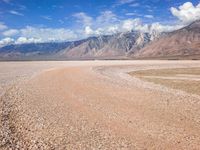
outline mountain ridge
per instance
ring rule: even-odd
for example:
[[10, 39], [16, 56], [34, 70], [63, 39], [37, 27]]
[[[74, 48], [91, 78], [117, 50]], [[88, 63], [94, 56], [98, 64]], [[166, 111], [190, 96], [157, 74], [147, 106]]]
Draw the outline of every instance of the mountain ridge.
[[52, 42], [50, 43], [36, 43], [12, 45], [5, 46], [0, 48], [0, 59], [33, 58], [38, 58], [65, 59], [87, 59], [116, 58], [125, 58], [129, 59], [131, 58], [135, 59], [142, 58], [158, 58], [165, 57], [167, 58], [177, 56], [200, 55], [200, 20], [198, 20], [178, 30], [166, 33], [161, 33], [153, 31], [152, 33], [146, 33], [138, 31], [131, 31], [123, 33], [118, 33], [111, 35], [103, 35], [95, 37], [90, 37], [82, 40], [57, 43]]
[[192, 23], [187, 26], [175, 31], [168, 33], [161, 37], [157, 40], [151, 42], [146, 46], [140, 50], [137, 54], [134, 55], [134, 57], [161, 57], [180, 56], [199, 55], [200, 55], [200, 20], [198, 20]]
[[96, 37], [89, 37], [89, 38], [77, 41], [66, 42], [58, 43], [40, 43], [18, 44], [13, 44], [0, 48], [0, 57], [3, 58], [8, 58], [27, 57], [27, 56], [31, 57], [43, 56], [47, 57], [49, 56], [57, 58], [57, 59], [62, 58], [77, 58], [75, 59], [84, 58], [89, 58], [114, 57], [118, 57], [128, 56], [130, 52], [131, 53], [140, 49], [143, 47], [158, 35], [157, 34], [151, 35], [147, 33], [144, 33], [136, 31], [128, 31], [130, 32], [123, 33], [119, 33], [111, 35], [103, 35]]

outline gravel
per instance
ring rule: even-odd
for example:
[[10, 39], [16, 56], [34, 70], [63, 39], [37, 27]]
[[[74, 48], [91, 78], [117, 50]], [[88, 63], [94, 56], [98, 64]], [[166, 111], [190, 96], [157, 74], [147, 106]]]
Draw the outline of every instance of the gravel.
[[[130, 71], [157, 68], [194, 67], [200, 67], [200, 61], [89, 61], [83, 62], [24, 62], [0, 63], [1, 72], [0, 77], [0, 83], [4, 82], [0, 104], [0, 149], [94, 149], [200, 149], [200, 104], [199, 102], [200, 98], [181, 91], [175, 91], [172, 89], [142, 81], [127, 74]], [[7, 70], [11, 72], [6, 74]]]

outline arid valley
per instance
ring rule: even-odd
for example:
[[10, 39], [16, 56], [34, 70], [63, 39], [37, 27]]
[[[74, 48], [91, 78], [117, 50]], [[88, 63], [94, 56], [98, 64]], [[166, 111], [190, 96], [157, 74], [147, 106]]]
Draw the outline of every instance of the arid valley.
[[[200, 149], [200, 87], [192, 84], [195, 80], [199, 84], [200, 76], [199, 71], [200, 65], [200, 61], [178, 61], [156, 60], [130, 61], [132, 60], [100, 61], [58, 61], [0, 62], [0, 84], [1, 88], [0, 115], [0, 149]], [[190, 87], [194, 89], [194, 93], [190, 92]], [[187, 85], [184, 84], [180, 81], [185, 81]]]
[[98, 0], [0, 0], [0, 150], [200, 150], [200, 0]]

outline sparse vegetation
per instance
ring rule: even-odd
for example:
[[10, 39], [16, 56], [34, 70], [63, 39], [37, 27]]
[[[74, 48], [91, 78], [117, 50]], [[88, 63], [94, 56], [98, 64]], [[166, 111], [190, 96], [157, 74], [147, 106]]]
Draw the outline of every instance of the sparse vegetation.
[[179, 89], [185, 91], [189, 93], [196, 94], [200, 95], [200, 68], [178, 68], [174, 69], [160, 69], [156, 70], [154, 69], [141, 71], [131, 72], [130, 74], [139, 78], [146, 81], [151, 82], [158, 84], [164, 85], [171, 88], [175, 89]]

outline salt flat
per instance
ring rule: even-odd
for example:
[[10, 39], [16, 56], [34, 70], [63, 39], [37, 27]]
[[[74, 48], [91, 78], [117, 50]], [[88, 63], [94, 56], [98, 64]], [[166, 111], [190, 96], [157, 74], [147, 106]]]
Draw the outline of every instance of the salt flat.
[[0, 129], [0, 148], [3, 149], [95, 149], [200, 149], [200, 99], [198, 95], [191, 94], [177, 89], [172, 89], [163, 85], [154, 84], [129, 75], [128, 72], [150, 69], [173, 68], [183, 68], [200, 67], [200, 61], [88, 61], [44, 62], [0, 62], [0, 79], [1, 91], [0, 112], [1, 116]]

